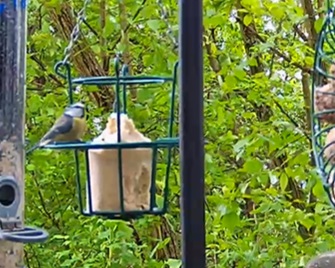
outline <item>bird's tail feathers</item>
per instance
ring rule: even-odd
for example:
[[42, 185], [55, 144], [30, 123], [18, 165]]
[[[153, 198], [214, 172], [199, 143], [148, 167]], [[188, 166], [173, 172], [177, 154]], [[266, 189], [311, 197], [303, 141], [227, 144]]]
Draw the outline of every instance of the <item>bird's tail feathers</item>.
[[42, 147], [50, 143], [52, 140], [48, 139], [46, 140], [40, 141], [39, 146], [40, 147]]
[[43, 147], [51, 142], [51, 140], [43, 140], [45, 141], [41, 141], [37, 143], [28, 150], [26, 151], [26, 155], [29, 154], [39, 148]]
[[31, 148], [26, 151], [26, 155], [30, 154], [31, 153], [36, 150], [36, 149], [40, 147], [40, 143], [39, 142], [37, 143], [31, 147]]

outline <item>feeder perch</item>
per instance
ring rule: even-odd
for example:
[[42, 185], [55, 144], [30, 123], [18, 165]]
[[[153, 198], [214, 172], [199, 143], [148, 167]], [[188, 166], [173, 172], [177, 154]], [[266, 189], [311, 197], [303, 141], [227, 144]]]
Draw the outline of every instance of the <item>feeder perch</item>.
[[[72, 78], [70, 64], [62, 62], [56, 63], [55, 70], [58, 75], [67, 80], [69, 87], [68, 91], [70, 104], [73, 104], [73, 92], [75, 87], [79, 85], [94, 85], [99, 86], [106, 85], [115, 86], [115, 93], [114, 112], [110, 116], [103, 132], [91, 142], [71, 143], [57, 143], [49, 144], [43, 148], [62, 150], [74, 150], [76, 169], [77, 188], [81, 213], [87, 216], [99, 215], [112, 219], [127, 219], [140, 217], [146, 214], [161, 215], [167, 212], [168, 206], [169, 179], [172, 160], [172, 150], [179, 146], [179, 138], [173, 134], [175, 107], [178, 62], [176, 62], [172, 77], [150, 76], [130, 76], [128, 72], [128, 66], [124, 65], [120, 69], [120, 61], [117, 56], [114, 61], [115, 77], [96, 77]], [[156, 84], [158, 86], [166, 83], [171, 84], [169, 113], [165, 117], [169, 119], [167, 127], [167, 137], [151, 140], [138, 131], [135, 123], [127, 113], [127, 85], [137, 85], [138, 89], [142, 85]], [[163, 188], [159, 193], [156, 189], [157, 152], [163, 149], [167, 150], [167, 157], [165, 162], [166, 170], [163, 180]], [[86, 203], [82, 195], [82, 185], [79, 164], [79, 150], [85, 152], [86, 176]], [[161, 198], [160, 206], [156, 200], [158, 194]]]
[[46, 241], [49, 235], [45, 230], [37, 228], [21, 226], [20, 216], [18, 215], [21, 204], [21, 199], [20, 190], [16, 180], [11, 177], [0, 177], [0, 239], [9, 241], [13, 242], [24, 243], [38, 243]]

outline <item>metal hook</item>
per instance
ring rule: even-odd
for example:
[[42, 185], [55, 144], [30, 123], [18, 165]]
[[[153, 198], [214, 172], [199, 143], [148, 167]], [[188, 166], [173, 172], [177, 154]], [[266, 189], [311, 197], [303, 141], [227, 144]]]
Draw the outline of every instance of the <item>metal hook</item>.
[[117, 56], [114, 58], [114, 68], [116, 77], [118, 78], [120, 73], [120, 68], [121, 60], [119, 55], [115, 55]]
[[[59, 61], [61, 62], [56, 63], [55, 67], [54, 68], [55, 73], [64, 79], [69, 79], [67, 78], [71, 76], [71, 71], [70, 64], [67, 62]], [[65, 68], [65, 72], [62, 73], [61, 69], [64, 67]]]

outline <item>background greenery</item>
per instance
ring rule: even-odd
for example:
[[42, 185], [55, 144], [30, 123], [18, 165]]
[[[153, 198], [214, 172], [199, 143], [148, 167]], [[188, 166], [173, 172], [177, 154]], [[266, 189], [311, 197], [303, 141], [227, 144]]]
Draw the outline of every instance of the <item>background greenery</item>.
[[[303, 267], [312, 256], [334, 248], [334, 211], [330, 208], [310, 157], [311, 153], [309, 113], [310, 79], [315, 42], [322, 23], [323, 0], [294, 0], [279, 1], [242, 0], [228, 1], [204, 0], [204, 64], [205, 134], [209, 143], [206, 147], [206, 201], [207, 259], [208, 267]], [[51, 235], [45, 244], [25, 246], [27, 267], [39, 268], [66, 267], [180, 267], [181, 250], [180, 243], [179, 177], [178, 166], [174, 168], [170, 212], [164, 217], [147, 217], [133, 222], [111, 221], [80, 216], [76, 199], [73, 158], [71, 154], [36, 150], [27, 160], [26, 177], [26, 222], [47, 229]], [[178, 55], [166, 33], [166, 24], [161, 20], [156, 2], [152, 0], [132, 0], [114, 1], [100, 0], [90, 4], [87, 9], [87, 19], [82, 26], [82, 32], [71, 59], [75, 76], [113, 75], [112, 58], [116, 51], [123, 51], [123, 60], [129, 63], [134, 74], [170, 74]], [[53, 71], [54, 64], [61, 59], [75, 21], [72, 12], [76, 14], [82, 8], [82, 1], [32, 0], [29, 4], [29, 28], [28, 37], [26, 134], [31, 142], [37, 141], [50, 126], [53, 118], [59, 116], [67, 103], [66, 84]], [[167, 113], [168, 94], [160, 94], [167, 91], [132, 88], [130, 96], [130, 113], [140, 130], [152, 139], [166, 134], [163, 112]], [[90, 100], [90, 130], [86, 138], [91, 138], [100, 131], [92, 122], [93, 117], [107, 118], [114, 97], [111, 88], [104, 87], [99, 89], [83, 88], [77, 99]], [[169, 14], [169, 23], [177, 37], [177, 1], [164, 1]]]

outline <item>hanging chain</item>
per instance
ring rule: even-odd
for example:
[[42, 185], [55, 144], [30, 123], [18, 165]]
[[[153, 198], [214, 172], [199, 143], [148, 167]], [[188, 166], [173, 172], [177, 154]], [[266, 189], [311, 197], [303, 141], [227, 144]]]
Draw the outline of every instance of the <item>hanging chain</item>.
[[78, 12], [76, 20], [76, 24], [74, 27], [70, 36], [70, 41], [67, 47], [65, 48], [64, 53], [64, 58], [62, 62], [63, 64], [67, 63], [68, 60], [71, 55], [72, 51], [74, 45], [78, 39], [80, 34], [80, 28], [81, 24], [86, 18], [86, 9], [91, 0], [85, 0], [83, 5], [82, 9]]
[[178, 48], [178, 42], [173, 33], [172, 27], [168, 20], [169, 16], [169, 14], [168, 10], [164, 5], [162, 0], [158, 0], [156, 1], [161, 11], [161, 19], [163, 20], [167, 27], [167, 31], [166, 34], [171, 40], [173, 44], [175, 50], [176, 49]]

